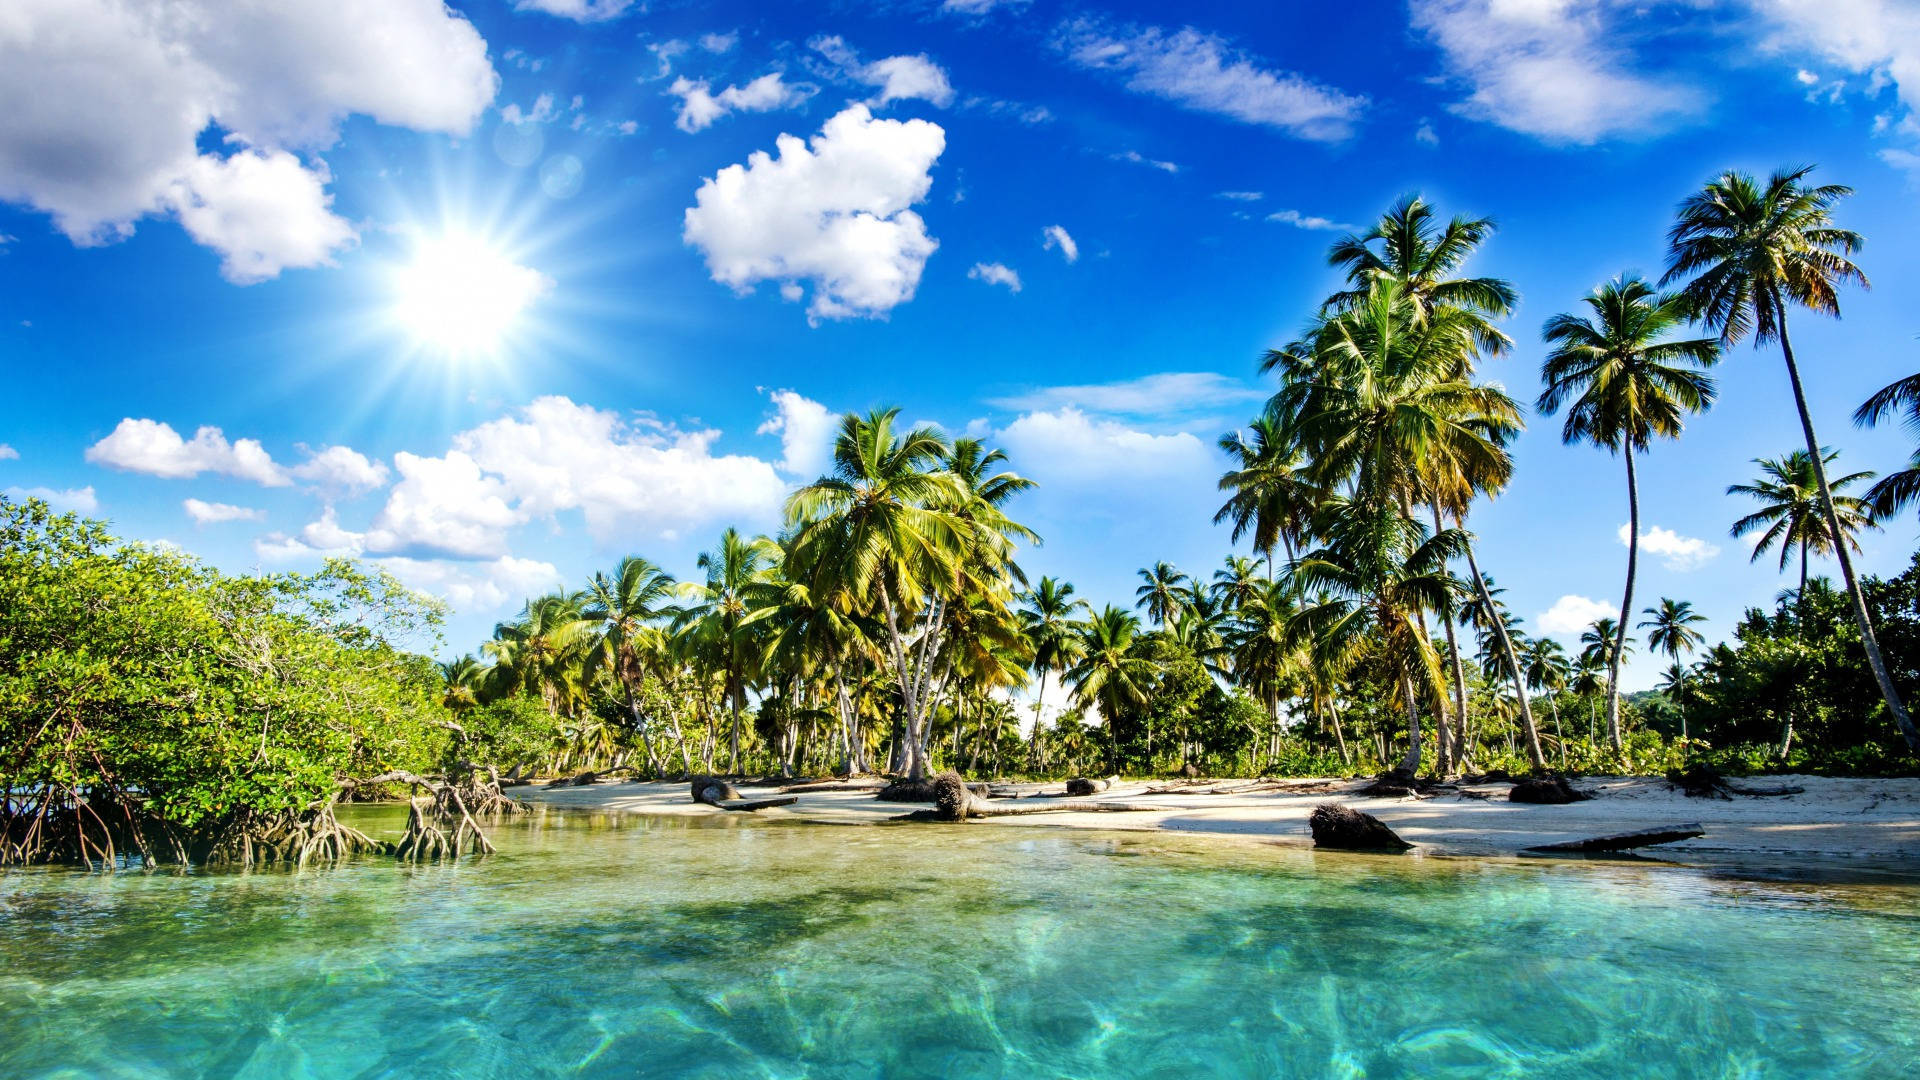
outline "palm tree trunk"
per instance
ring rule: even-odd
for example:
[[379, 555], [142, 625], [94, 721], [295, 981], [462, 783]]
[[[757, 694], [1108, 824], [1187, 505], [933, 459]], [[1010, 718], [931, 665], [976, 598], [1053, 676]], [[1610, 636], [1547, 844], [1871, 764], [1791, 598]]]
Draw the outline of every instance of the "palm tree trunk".
[[907, 753], [906, 760], [908, 778], [915, 780], [923, 779], [927, 770], [920, 734], [921, 717], [915, 695], [916, 687], [908, 666], [891, 590], [882, 576], [881, 592], [889, 639], [895, 662], [902, 695], [902, 706], [905, 713]]
[[1047, 679], [1049, 672], [1043, 667], [1040, 672], [1039, 686], [1036, 693], [1035, 716], [1030, 743], [1030, 768], [1039, 769], [1043, 752], [1042, 738], [1043, 708]]
[[1333, 728], [1343, 765], [1351, 766], [1351, 756], [1344, 735], [1342, 722], [1336, 698], [1329, 697], [1329, 707], [1332, 718]]
[[1817, 481], [1821, 507], [1848, 592], [1867, 658], [1889, 712], [1911, 751], [1920, 753], [1920, 735], [1893, 682], [1880, 648], [1862, 590], [1856, 578], [1844, 533], [1840, 530], [1819, 442], [1815, 433], [1788, 331], [1785, 307], [1777, 291], [1770, 293], [1776, 316], [1780, 341], [1806, 443]]
[[1421, 762], [1422, 738], [1417, 700], [1412, 681], [1408, 675], [1402, 674], [1401, 681], [1406, 708], [1409, 745], [1396, 770], [1410, 777], [1417, 774]]
[[1559, 754], [1561, 766], [1564, 770], [1567, 763], [1567, 752], [1564, 731], [1557, 710], [1557, 701], [1554, 695], [1550, 691], [1548, 697], [1551, 715], [1555, 728], [1556, 738], [1561, 746]]
[[1623, 749], [1620, 713], [1619, 686], [1619, 669], [1625, 646], [1636, 576], [1639, 521], [1636, 472], [1631, 437], [1622, 440], [1626, 468], [1629, 503], [1628, 561], [1620, 620], [1610, 658], [1607, 688], [1607, 717], [1609, 738], [1612, 748], [1617, 752]]
[[1480, 602], [1486, 611], [1509, 676], [1514, 687], [1519, 711], [1523, 722], [1530, 762], [1535, 769], [1545, 769], [1547, 763], [1539, 742], [1538, 732], [1521, 667], [1503, 618], [1486, 588], [1484, 579], [1478, 568], [1472, 543], [1468, 542], [1464, 548], [1470, 574]]
[[1796, 613], [1798, 624], [1798, 638], [1803, 642], [1807, 640], [1807, 620], [1806, 593], [1808, 577], [1808, 564], [1809, 554], [1807, 545], [1803, 542], [1800, 546], [1800, 564], [1799, 587], [1796, 597]]

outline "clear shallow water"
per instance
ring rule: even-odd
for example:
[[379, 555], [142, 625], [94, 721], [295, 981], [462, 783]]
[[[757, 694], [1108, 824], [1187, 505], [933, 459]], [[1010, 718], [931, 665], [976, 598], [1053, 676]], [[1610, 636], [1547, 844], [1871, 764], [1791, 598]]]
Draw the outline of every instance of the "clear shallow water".
[[380, 859], [306, 873], [91, 875], [58, 870], [0, 874], [0, 1077], [473, 1077], [1510, 1076], [1903, 1076], [1920, 1067], [1920, 886], [1736, 882], [1678, 867], [1346, 856], [1192, 837], [969, 827], [799, 827], [721, 819], [711, 824], [551, 813], [497, 831], [498, 857], [410, 870]]

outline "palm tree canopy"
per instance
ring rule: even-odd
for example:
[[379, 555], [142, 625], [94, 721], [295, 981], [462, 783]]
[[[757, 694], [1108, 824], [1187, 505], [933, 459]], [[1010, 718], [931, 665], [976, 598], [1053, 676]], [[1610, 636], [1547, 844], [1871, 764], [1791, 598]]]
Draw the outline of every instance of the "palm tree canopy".
[[1706, 621], [1706, 617], [1694, 611], [1691, 603], [1662, 597], [1658, 605], [1646, 608], [1642, 613], [1650, 617], [1636, 624], [1637, 628], [1649, 630], [1647, 640], [1650, 647], [1677, 660], [1681, 654], [1691, 652], [1704, 642], [1704, 636], [1691, 626]]
[[1512, 344], [1489, 320], [1510, 314], [1518, 299], [1510, 282], [1490, 277], [1455, 277], [1456, 273], [1495, 230], [1493, 219], [1456, 216], [1442, 227], [1433, 208], [1417, 194], [1401, 197], [1369, 231], [1344, 236], [1329, 250], [1329, 265], [1345, 270], [1349, 288], [1330, 296], [1326, 306], [1333, 311], [1349, 310], [1360, 305], [1373, 286], [1384, 281], [1400, 284], [1414, 301], [1422, 319], [1436, 307], [1450, 307], [1468, 314], [1475, 348], [1490, 354], [1502, 353]]
[[1136, 591], [1136, 608], [1145, 609], [1149, 617], [1158, 625], [1166, 625], [1186, 605], [1188, 595], [1185, 586], [1189, 580], [1188, 576], [1163, 560], [1150, 568], [1142, 568], [1137, 572], [1143, 583]]
[[[1794, 450], [1776, 459], [1754, 458], [1763, 475], [1749, 483], [1730, 485], [1726, 494], [1745, 495], [1760, 501], [1762, 508], [1735, 521], [1730, 535], [1740, 537], [1759, 532], [1750, 561], [1756, 561], [1777, 545], [1779, 549], [1779, 567], [1784, 570], [1795, 551], [1824, 556], [1832, 554], [1835, 542], [1820, 503], [1819, 490], [1811, 455], [1803, 450]], [[1833, 509], [1849, 548], [1860, 550], [1854, 534], [1864, 528], [1877, 528], [1870, 499], [1843, 494], [1844, 488], [1874, 478], [1874, 472], [1864, 471], [1829, 478]], [[1837, 459], [1839, 452], [1824, 448], [1823, 458], [1828, 464]]]
[[1659, 294], [1640, 278], [1617, 278], [1600, 286], [1584, 299], [1590, 315], [1559, 314], [1547, 320], [1542, 336], [1553, 348], [1542, 366], [1544, 387], [1537, 408], [1549, 415], [1570, 401], [1562, 439], [1569, 444], [1582, 441], [1617, 451], [1624, 440], [1637, 450], [1646, 450], [1654, 436], [1678, 437], [1687, 414], [1706, 410], [1716, 394], [1713, 380], [1702, 370], [1717, 361], [1720, 347], [1711, 339], [1667, 340], [1668, 335], [1687, 321], [1687, 303], [1679, 296]]

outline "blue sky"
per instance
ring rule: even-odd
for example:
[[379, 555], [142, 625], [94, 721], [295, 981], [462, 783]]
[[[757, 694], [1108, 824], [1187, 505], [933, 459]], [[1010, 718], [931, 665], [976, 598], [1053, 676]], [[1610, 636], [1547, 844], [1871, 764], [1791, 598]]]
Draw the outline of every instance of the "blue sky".
[[[1876, 288], [1844, 297], [1845, 320], [1797, 325], [1821, 433], [1853, 468], [1893, 469], [1912, 447], [1904, 431], [1858, 432], [1846, 417], [1870, 391], [1920, 366], [1920, 6], [1908, 0], [1700, 0], [1632, 5], [1605, 0], [1430, 0], [1350, 6], [1108, 3], [647, 4], [605, 0], [358, 0], [284, 7], [188, 0], [163, 12], [116, 0], [24, 0], [0, 38], [0, 315], [0, 490], [48, 492], [138, 538], [173, 542], [232, 570], [311, 568], [326, 550], [364, 555], [456, 603], [450, 647], [468, 649], [530, 594], [638, 551], [685, 575], [724, 525], [773, 529], [785, 490], [819, 470], [832, 413], [881, 405], [1001, 444], [1041, 486], [1018, 509], [1047, 541], [1024, 560], [1030, 572], [1065, 576], [1096, 602], [1131, 600], [1135, 569], [1159, 559], [1211, 574], [1229, 545], [1209, 522], [1222, 463], [1212, 441], [1258, 408], [1257, 356], [1292, 333], [1333, 285], [1324, 250], [1406, 191], [1501, 224], [1473, 271], [1510, 278], [1522, 293], [1513, 353], [1485, 370], [1529, 402], [1538, 392], [1539, 323], [1617, 272], [1658, 273], [1671, 207], [1713, 173], [1808, 162], [1857, 190], [1840, 217], [1870, 239], [1861, 259]], [[1787, 582], [1725, 534], [1745, 508], [1722, 490], [1799, 441], [1778, 354], [1741, 347], [1720, 366], [1721, 401], [1643, 469], [1643, 520], [1661, 550], [1644, 555], [1638, 608], [1664, 595], [1693, 600], [1716, 635]], [[1511, 489], [1473, 516], [1483, 561], [1531, 632], [1564, 637], [1619, 597], [1626, 499], [1618, 460], [1559, 442], [1557, 420], [1532, 420]], [[1868, 570], [1898, 571], [1915, 545], [1913, 521], [1866, 538]], [[451, 277], [485, 301], [447, 311], [435, 287]], [[1648, 684], [1657, 665], [1642, 659], [1627, 683]]]

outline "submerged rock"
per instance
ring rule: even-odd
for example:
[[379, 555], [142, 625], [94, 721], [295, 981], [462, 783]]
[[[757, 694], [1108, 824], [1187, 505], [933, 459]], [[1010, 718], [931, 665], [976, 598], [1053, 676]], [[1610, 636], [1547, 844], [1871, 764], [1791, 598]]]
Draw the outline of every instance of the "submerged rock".
[[1316, 847], [1348, 850], [1403, 851], [1414, 846], [1399, 837], [1390, 828], [1373, 816], [1343, 805], [1328, 803], [1315, 808], [1308, 819]]

